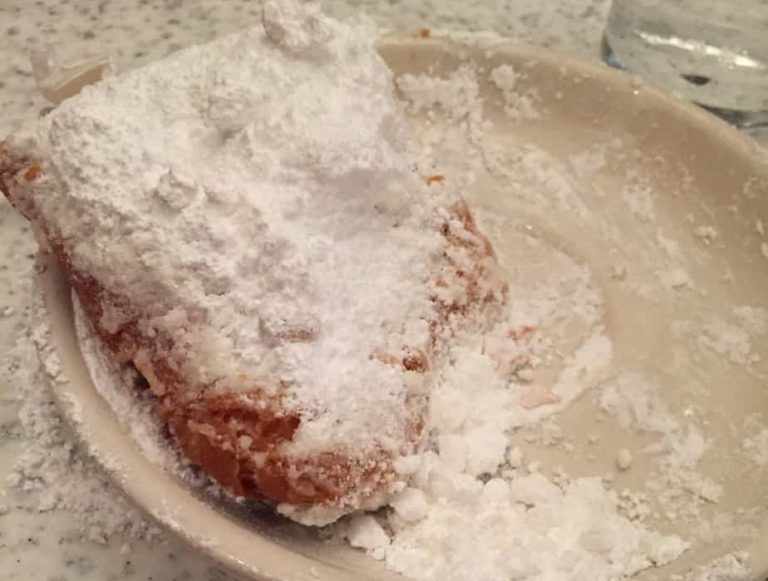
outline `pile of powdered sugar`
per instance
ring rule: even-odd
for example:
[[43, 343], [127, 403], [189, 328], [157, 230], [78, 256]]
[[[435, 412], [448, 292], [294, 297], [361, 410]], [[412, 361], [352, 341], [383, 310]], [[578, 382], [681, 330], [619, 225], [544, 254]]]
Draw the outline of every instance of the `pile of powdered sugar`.
[[391, 502], [392, 512], [378, 518], [368, 515], [353, 517], [342, 531], [353, 546], [363, 547], [393, 569], [417, 580], [447, 580], [570, 579], [577, 570], [581, 579], [621, 579], [646, 568], [667, 563], [684, 552], [687, 544], [676, 536], [665, 536], [646, 528], [639, 520], [621, 515], [624, 500], [614, 491], [607, 489], [600, 477], [567, 478], [556, 483], [540, 472], [535, 461], [528, 462], [510, 442], [510, 436], [524, 412], [510, 403], [520, 391], [501, 382], [491, 360], [470, 342], [453, 350], [454, 363], [434, 390], [430, 418], [435, 449], [401, 462], [401, 471], [411, 476], [411, 484]]
[[400, 356], [406, 348], [429, 348], [429, 321], [434, 318], [433, 283], [440, 274], [446, 242], [435, 226], [453, 199], [446, 187], [428, 188], [414, 166], [416, 158], [391, 89], [391, 74], [373, 47], [374, 30], [363, 21], [352, 27], [325, 17], [316, 7], [284, 2], [264, 5], [263, 26], [180, 52], [163, 61], [88, 88], [12, 139], [14, 148], [43, 163], [40, 177], [29, 183], [29, 200], [19, 191], [15, 202], [45, 223], [53, 240], [77, 240], [68, 250], [75, 270], [97, 274], [99, 284], [125, 298], [108, 308], [98, 323], [108, 331], [136, 318], [147, 337], [157, 333], [172, 339], [168, 357], [191, 387], [212, 386], [225, 392], [254, 389], [280, 394], [285, 407], [303, 417], [289, 448], [301, 454], [355, 441], [359, 447], [398, 449], [407, 419], [404, 370], [369, 355], [384, 350]]
[[599, 390], [599, 405], [613, 417], [622, 429], [658, 434], [662, 437], [644, 451], [660, 458], [657, 467], [647, 478], [646, 487], [654, 501], [654, 508], [671, 522], [692, 521], [701, 516], [701, 510], [704, 505], [717, 502], [722, 494], [722, 485], [699, 471], [698, 465], [711, 443], [693, 421], [687, 421], [672, 413], [660, 395], [661, 388], [650, 378], [635, 372], [624, 372], [604, 383]]
[[56, 385], [66, 380], [61, 374], [58, 356], [50, 341], [50, 329], [40, 293], [36, 291], [31, 297], [30, 313], [21, 317], [29, 323], [20, 328], [13, 347], [3, 360], [3, 378], [16, 389], [16, 394], [21, 404], [19, 419], [26, 436], [13, 470], [6, 479], [10, 487], [24, 493], [15, 497], [21, 508], [41, 512], [64, 510], [72, 512], [80, 523], [82, 536], [96, 542], [104, 542], [116, 533], [131, 538], [152, 538], [158, 534], [157, 528], [113, 486], [97, 463], [81, 449], [68, 423], [61, 415], [52, 392]]

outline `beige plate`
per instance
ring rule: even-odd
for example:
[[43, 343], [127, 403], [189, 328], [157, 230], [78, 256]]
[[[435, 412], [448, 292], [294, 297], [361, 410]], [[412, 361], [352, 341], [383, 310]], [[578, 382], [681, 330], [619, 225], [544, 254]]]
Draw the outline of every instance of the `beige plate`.
[[[757, 534], [748, 539], [715, 530], [709, 542], [701, 542], [665, 572], [645, 572], [645, 579], [684, 570], [735, 548], [750, 550], [754, 571], [768, 574], [767, 470], [748, 463], [740, 456], [744, 417], [753, 412], [768, 412], [768, 342], [764, 338], [745, 343], [759, 359], [747, 369], [728, 360], [744, 353], [744, 342], [706, 350], [706, 327], [712, 316], [727, 319], [731, 305], [768, 306], [768, 256], [762, 256], [757, 219], [768, 225], [768, 172], [756, 145], [714, 117], [604, 67], [505, 43], [480, 49], [434, 38], [426, 40], [387, 40], [381, 43], [381, 53], [396, 73], [453, 70], [460, 62], [473, 63], [485, 72], [504, 62], [523, 73], [514, 89], [521, 94], [533, 90], [542, 116], [530, 120], [505, 117], [499, 92], [485, 81], [480, 87], [493, 135], [503, 146], [495, 163], [511, 170], [480, 175], [477, 188], [467, 196], [473, 206], [484, 206], [498, 215], [510, 214], [510, 236], [517, 222], [529, 220], [542, 237], [589, 265], [606, 300], [604, 318], [615, 347], [616, 365], [645, 370], [661, 380], [670, 407], [704, 421], [716, 447], [705, 457], [703, 469], [722, 480], [724, 491], [721, 503], [704, 509], [711, 515], [742, 508], [740, 513]], [[113, 413], [92, 384], [75, 336], [69, 290], [56, 264], [46, 258], [48, 269], [41, 275], [55, 343], [67, 381], [57, 391], [60, 403], [77, 425], [87, 446], [130, 497], [163, 524], [231, 570], [251, 579], [329, 581], [395, 578], [374, 561], [344, 546], [320, 542], [311, 532], [264, 513], [240, 514], [202, 499], [144, 457], [129, 436], [117, 426]], [[605, 442], [636, 449], [643, 445], [642, 437], [618, 430], [608, 422], [595, 423], [594, 397], [580, 399], [559, 418], [567, 433], [575, 434], [576, 450], [567, 454], [547, 448], [536, 451], [545, 466], [559, 464], [573, 475], [610, 471], [616, 446], [591, 447], [595, 460], [586, 463], [586, 435], [596, 434]], [[521, 155], [525, 147], [535, 147], [548, 163], [571, 177], [557, 185]], [[638, 486], [649, 468], [640, 460], [631, 471], [618, 477], [617, 486]], [[650, 210], [642, 191], [626, 189], [639, 175], [654, 204]], [[531, 191], [530, 201], [510, 203], [510, 192]], [[700, 226], [713, 227], [718, 236], [707, 240], [706, 229], [695, 234]], [[558, 200], [547, 198], [549, 192], [571, 192]], [[505, 240], [497, 242], [505, 253]]]

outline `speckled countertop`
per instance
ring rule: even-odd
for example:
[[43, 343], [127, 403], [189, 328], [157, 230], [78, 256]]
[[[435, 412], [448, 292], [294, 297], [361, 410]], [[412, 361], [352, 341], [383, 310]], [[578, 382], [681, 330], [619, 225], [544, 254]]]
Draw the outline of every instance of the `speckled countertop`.
[[[36, 0], [1, 0], [0, 5], [0, 137], [35, 115], [47, 104], [36, 91], [29, 58], [31, 51], [51, 45], [64, 62], [92, 55], [111, 53], [121, 71], [162, 57], [180, 47], [207, 40], [258, 21], [259, 2], [243, 0]], [[17, 419], [19, 405], [6, 369], [0, 376], [0, 576], [3, 580], [50, 581], [130, 579], [164, 581], [211, 581], [228, 579], [202, 557], [168, 536], [149, 542], [135, 542], [117, 535], [106, 542], [83, 528], [76, 518], [65, 510], [43, 510], [5, 482], [26, 437]], [[351, 0], [325, 0], [325, 9], [337, 17], [364, 10], [385, 29], [410, 33], [421, 27], [472, 30], [494, 30], [504, 35], [595, 60], [599, 59], [599, 43], [610, 0]], [[8, 367], [10, 359], [3, 357], [13, 346], [15, 330], [26, 323], [22, 316], [27, 299], [34, 244], [26, 227], [5, 202], [0, 202], [0, 366]]]

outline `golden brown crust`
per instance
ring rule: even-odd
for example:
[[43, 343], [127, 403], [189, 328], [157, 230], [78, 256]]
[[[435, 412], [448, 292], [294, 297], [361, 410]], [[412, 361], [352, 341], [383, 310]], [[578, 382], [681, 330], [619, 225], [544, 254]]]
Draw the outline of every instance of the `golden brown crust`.
[[[142, 313], [135, 311], [130, 297], [103, 286], [94, 274], [82, 272], [74, 267], [65, 241], [55, 239], [49, 235], [45, 224], [36, 224], [42, 229], [52, 250], [67, 276], [95, 330], [103, 342], [120, 362], [133, 364], [146, 379], [157, 398], [159, 415], [166, 422], [184, 454], [194, 463], [202, 467], [221, 485], [236, 495], [264, 498], [280, 503], [311, 504], [341, 501], [353, 496], [359, 501], [386, 490], [395, 478], [391, 453], [378, 449], [355, 453], [340, 449], [326, 451], [298, 459], [286, 457], [281, 449], [292, 440], [301, 422], [299, 415], [287, 412], [279, 395], [269, 395], [257, 385], [236, 393], [218, 394], [208, 386], [190, 386], [168, 361], [167, 354], [173, 347], [171, 338], [156, 334], [151, 337], [141, 329]], [[441, 231], [451, 246], [468, 254], [471, 269], [463, 269], [446, 253], [446, 263], [452, 283], [464, 286], [460, 298], [446, 305], [435, 299], [435, 318], [431, 323], [434, 350], [439, 328], [454, 316], [464, 316], [474, 306], [501, 300], [503, 285], [481, 292], [481, 280], [493, 276], [494, 256], [490, 243], [478, 230], [466, 205], [461, 203], [452, 208], [452, 219], [457, 220], [471, 237], [457, 236], [447, 223]], [[12, 202], [14, 189], [38, 178], [41, 167], [25, 158], [15, 157], [0, 141], [0, 188]], [[432, 354], [413, 348], [403, 356], [381, 353], [371, 354], [387, 364], [400, 365], [409, 372], [423, 374], [429, 370]], [[407, 400], [413, 415], [405, 438], [415, 448], [423, 430], [426, 398], [416, 395]], [[120, 312], [119, 323], [105, 323], [106, 309]], [[303, 334], [295, 340], [309, 340]], [[437, 284], [450, 284], [444, 280]]]

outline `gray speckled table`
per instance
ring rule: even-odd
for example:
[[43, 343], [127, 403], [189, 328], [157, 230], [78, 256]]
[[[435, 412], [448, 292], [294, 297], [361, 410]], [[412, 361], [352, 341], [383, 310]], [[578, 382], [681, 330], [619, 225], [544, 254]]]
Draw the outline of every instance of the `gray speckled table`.
[[[258, 21], [259, 2], [238, 0], [0, 0], [0, 137], [35, 115], [47, 104], [36, 91], [29, 58], [30, 51], [50, 43], [66, 62], [89, 55], [111, 53], [121, 71], [162, 57], [182, 46], [204, 41]], [[19, 405], [8, 373], [0, 376], [0, 578], [6, 580], [49, 581], [129, 579], [164, 581], [210, 581], [227, 579], [202, 557], [171, 538], [161, 537], [151, 542], [128, 542], [119, 534], [102, 543], [85, 529], [74, 515], [64, 510], [41, 511], [5, 482], [26, 437], [17, 419]], [[504, 35], [592, 59], [599, 59], [599, 42], [609, 0], [483, 0], [325, 0], [326, 10], [339, 17], [362, 9], [385, 29], [410, 33], [421, 27], [472, 30], [495, 30]], [[26, 324], [22, 315], [27, 303], [33, 242], [27, 228], [5, 202], [0, 202], [0, 365], [9, 365], [2, 355], [12, 349], [14, 330]]]

